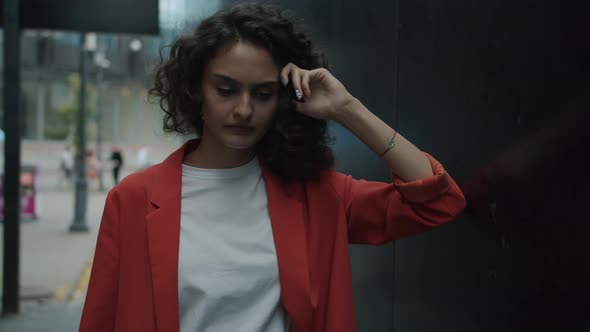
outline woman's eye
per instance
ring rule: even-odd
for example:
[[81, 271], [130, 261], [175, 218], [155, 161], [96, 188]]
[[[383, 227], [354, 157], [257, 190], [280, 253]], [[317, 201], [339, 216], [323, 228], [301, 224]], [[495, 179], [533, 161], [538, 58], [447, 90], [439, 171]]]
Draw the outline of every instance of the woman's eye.
[[233, 90], [232, 89], [224, 88], [217, 88], [217, 91], [219, 95], [224, 96], [228, 96], [232, 94], [233, 92]]
[[255, 94], [256, 98], [257, 98], [261, 100], [268, 100], [272, 98], [273, 97], [273, 93], [265, 92], [258, 92]]

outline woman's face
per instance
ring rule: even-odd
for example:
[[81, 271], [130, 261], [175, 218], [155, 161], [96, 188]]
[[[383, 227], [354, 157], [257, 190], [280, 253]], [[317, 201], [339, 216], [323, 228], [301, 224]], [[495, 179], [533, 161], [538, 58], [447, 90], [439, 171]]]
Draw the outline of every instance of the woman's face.
[[201, 94], [202, 100], [202, 110], [205, 119], [203, 129], [203, 140], [225, 147], [235, 149], [252, 149], [264, 135], [272, 123], [273, 115], [277, 108], [279, 90], [281, 86], [279, 82], [279, 68], [273, 63], [271, 54], [265, 49], [246, 42], [241, 41], [221, 50], [206, 66], [203, 78]]

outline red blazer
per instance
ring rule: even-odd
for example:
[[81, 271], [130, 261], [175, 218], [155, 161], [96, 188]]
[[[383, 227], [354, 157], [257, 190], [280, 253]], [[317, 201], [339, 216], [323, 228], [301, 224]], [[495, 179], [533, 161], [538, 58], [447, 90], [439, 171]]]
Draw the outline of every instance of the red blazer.
[[[348, 243], [380, 244], [419, 233], [453, 220], [465, 207], [464, 195], [439, 162], [428, 154], [435, 176], [412, 182], [402, 182], [394, 177], [392, 183], [373, 182], [358, 180], [332, 170], [326, 171], [318, 183], [285, 184], [263, 167], [263, 176], [267, 186], [268, 206], [278, 259], [282, 303], [296, 332], [352, 332], [357, 330], [354, 306]], [[137, 332], [179, 332], [178, 272], [181, 190], [181, 166], [185, 152], [199, 144], [193, 140], [177, 150], [162, 163], [127, 177], [108, 194], [99, 232], [90, 281], [80, 325], [80, 332], [116, 331]]]

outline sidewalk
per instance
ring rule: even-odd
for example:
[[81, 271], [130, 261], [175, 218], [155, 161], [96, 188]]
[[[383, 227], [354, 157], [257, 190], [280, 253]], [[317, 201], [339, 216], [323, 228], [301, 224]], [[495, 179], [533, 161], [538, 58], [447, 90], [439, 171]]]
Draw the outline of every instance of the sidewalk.
[[[24, 221], [21, 225], [21, 267], [20, 271], [21, 291], [21, 314], [14, 316], [0, 318], [0, 331], [58, 331], [62, 332], [76, 331], [89, 276], [90, 262], [93, 254], [106, 193], [90, 192], [88, 197], [87, 222], [90, 231], [86, 233], [70, 233], [68, 230], [73, 218], [74, 193], [70, 191], [43, 191], [38, 194], [41, 212], [39, 219], [34, 221]], [[0, 265], [3, 259], [2, 246], [3, 238], [0, 238]], [[0, 224], [0, 231], [4, 229]]]
[[0, 331], [13, 332], [73, 332], [78, 331], [83, 301], [81, 298], [72, 302], [61, 303], [63, 302], [52, 301], [25, 308], [21, 314], [14, 316], [0, 317]]
[[[39, 331], [54, 332], [64, 332], [77, 331], [99, 227], [106, 194], [96, 190], [97, 182], [89, 183], [89, 190], [86, 215], [89, 233], [70, 233], [69, 228], [73, 220], [74, 210], [74, 196], [73, 189], [60, 186], [59, 160], [63, 145], [58, 143], [46, 142], [22, 142], [22, 164], [32, 164], [39, 167], [38, 190], [39, 218], [35, 220], [25, 220], [21, 221], [20, 258], [20, 275], [21, 309], [18, 315], [4, 317], [0, 316], [0, 331], [19, 332]], [[140, 146], [122, 145], [127, 165], [123, 170], [121, 178], [133, 171], [135, 152]], [[162, 160], [176, 147], [163, 145], [153, 147], [150, 160], [155, 163]], [[0, 223], [0, 268], [3, 258], [3, 224]], [[104, 172], [105, 187], [110, 188], [113, 182], [109, 172]], [[2, 270], [0, 269], [0, 286], [2, 281]]]
[[[40, 216], [38, 220], [32, 221], [24, 221], [21, 225], [21, 254], [20, 258], [21, 266], [20, 275], [22, 295], [25, 295], [34, 289], [52, 292], [58, 291], [62, 295], [67, 294], [66, 287], [75, 283], [91, 257], [93, 253], [106, 193], [94, 192], [89, 193], [87, 207], [87, 223], [90, 231], [86, 233], [72, 233], [68, 231], [73, 219], [74, 195], [71, 191], [56, 192], [39, 192]], [[0, 263], [3, 258], [2, 246], [0, 246]]]

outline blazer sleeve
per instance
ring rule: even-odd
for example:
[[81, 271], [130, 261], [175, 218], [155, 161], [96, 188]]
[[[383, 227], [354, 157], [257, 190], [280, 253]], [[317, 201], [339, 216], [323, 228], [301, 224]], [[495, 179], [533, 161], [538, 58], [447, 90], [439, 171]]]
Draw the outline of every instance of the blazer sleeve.
[[81, 319], [79, 332], [85, 332], [114, 331], [115, 323], [115, 316], [117, 305], [119, 266], [119, 203], [116, 192], [110, 191], [107, 197], [100, 225], [88, 289]]
[[440, 162], [430, 155], [425, 153], [431, 164], [434, 175], [427, 178], [409, 182], [404, 182], [392, 173], [392, 182], [388, 183], [360, 180], [356, 180], [351, 177], [334, 171], [334, 176], [338, 177], [336, 190], [340, 192], [340, 196], [344, 204], [348, 226], [349, 242], [361, 244], [381, 244], [420, 233], [453, 220], [465, 209], [465, 197], [455, 182], [446, 171]]

